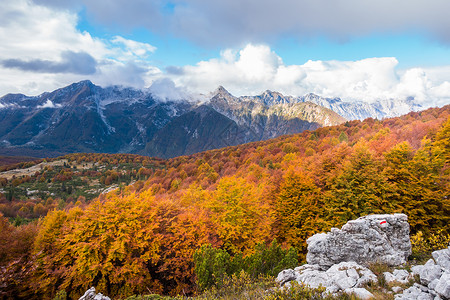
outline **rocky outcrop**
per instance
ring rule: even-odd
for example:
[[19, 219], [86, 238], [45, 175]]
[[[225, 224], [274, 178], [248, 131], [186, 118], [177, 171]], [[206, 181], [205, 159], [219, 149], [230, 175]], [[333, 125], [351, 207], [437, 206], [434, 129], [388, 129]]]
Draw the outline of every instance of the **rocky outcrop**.
[[355, 295], [361, 299], [369, 299], [374, 296], [362, 286], [370, 281], [375, 281], [378, 279], [372, 271], [354, 262], [342, 262], [342, 263], [334, 265], [326, 271], [321, 270], [319, 266], [306, 264], [296, 268], [293, 270], [285, 270], [279, 273], [277, 280], [280, 284], [286, 288], [291, 287], [291, 281], [296, 281], [312, 288], [319, 288], [320, 286], [326, 288], [325, 293], [329, 293], [334, 294], [342, 292]]
[[[323, 286], [328, 293], [334, 294], [342, 292], [355, 295], [362, 299], [368, 299], [374, 296], [362, 286], [371, 281], [377, 281], [375, 274], [366, 267], [369, 263], [379, 262], [391, 265], [399, 265], [405, 263], [407, 258], [411, 253], [411, 245], [409, 237], [409, 226], [406, 215], [402, 214], [392, 215], [372, 215], [359, 218], [348, 222], [340, 229], [334, 228], [328, 233], [316, 234], [307, 240], [308, 245], [307, 264], [291, 270], [284, 270], [279, 274], [277, 279], [280, 284], [289, 287], [291, 281], [295, 280], [300, 283], [306, 284], [312, 288]], [[410, 274], [399, 271], [389, 275], [395, 279], [406, 280]]]
[[277, 281], [286, 287], [291, 287], [291, 281], [295, 280], [300, 283], [307, 285], [312, 288], [317, 288], [321, 286], [325, 288], [327, 293], [333, 293], [343, 292], [351, 294], [354, 294], [363, 299], [368, 299], [374, 295], [361, 287], [370, 281], [375, 281], [378, 279], [372, 271], [354, 262], [343, 262], [333, 266], [325, 271], [320, 270], [319, 266], [306, 264], [296, 268], [293, 270], [285, 270], [280, 273], [277, 278]]
[[[342, 293], [354, 294], [361, 299], [369, 299], [374, 296], [364, 288], [365, 284], [371, 281], [377, 281], [375, 274], [366, 267], [371, 263], [378, 262], [390, 265], [397, 265], [404, 264], [411, 253], [411, 244], [409, 238], [409, 226], [406, 215], [402, 214], [392, 215], [372, 215], [363, 217], [350, 221], [340, 229], [333, 228], [329, 233], [317, 234], [307, 240], [308, 244], [307, 264], [293, 269], [285, 270], [279, 273], [277, 280], [283, 288], [290, 287], [293, 280], [313, 288], [324, 287], [327, 293], [335, 294]], [[391, 272], [383, 272], [384, 278], [395, 295], [395, 300], [450, 300], [450, 246], [446, 249], [432, 252], [432, 258], [426, 264], [413, 266], [410, 272], [403, 269], [396, 269]], [[417, 282], [403, 291], [405, 284], [411, 284], [415, 279], [415, 275], [420, 279], [420, 283]]]
[[[401, 294], [399, 294], [395, 295], [395, 300], [434, 300], [435, 297], [428, 292], [428, 288], [419, 284], [415, 283], [414, 285], [407, 289]], [[440, 298], [435, 299], [440, 300]]]
[[95, 291], [96, 291], [94, 287], [91, 287], [90, 289], [86, 291], [84, 295], [79, 298], [79, 300], [111, 300], [110, 298], [100, 293], [95, 293]]
[[338, 263], [348, 261], [353, 261], [366, 266], [370, 263], [375, 262], [381, 262], [393, 266], [404, 264], [411, 253], [411, 245], [409, 237], [409, 225], [407, 221], [407, 216], [403, 214], [396, 214], [390, 215], [385, 214], [381, 215], [371, 215], [362, 217], [348, 222], [340, 229], [334, 228], [328, 233], [320, 233], [313, 236], [307, 240], [308, 248], [307, 260], [308, 264], [318, 265], [321, 269], [325, 270]]
[[396, 300], [430, 299], [434, 300], [445, 299], [450, 299], [450, 246], [446, 249], [440, 250], [432, 252], [433, 259], [428, 260], [425, 265], [418, 265], [411, 268], [413, 274], [419, 275], [420, 280], [420, 284], [416, 283], [401, 294], [395, 296]]

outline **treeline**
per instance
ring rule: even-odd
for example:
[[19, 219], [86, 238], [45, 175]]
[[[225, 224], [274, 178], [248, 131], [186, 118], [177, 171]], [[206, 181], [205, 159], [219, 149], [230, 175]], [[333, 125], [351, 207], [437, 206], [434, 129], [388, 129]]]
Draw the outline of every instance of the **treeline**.
[[[450, 105], [387, 120], [352, 121], [345, 124], [261, 142], [226, 148], [158, 162], [160, 167], [149, 172], [147, 180], [138, 182], [100, 197], [84, 207], [76, 206], [70, 209], [52, 211], [36, 225], [38, 232], [34, 241], [24, 252], [8, 249], [14, 256], [4, 254], [3, 265], [8, 265], [2, 278], [14, 278], [23, 285], [9, 285], [5, 293], [20, 295], [39, 298], [50, 298], [63, 289], [71, 298], [78, 298], [89, 286], [94, 286], [103, 293], [115, 298], [144, 293], [187, 294], [196, 293], [209, 279], [195, 273], [205, 249], [219, 249], [220, 258], [242, 256], [242, 261], [250, 261], [260, 243], [269, 244], [275, 239], [286, 249], [293, 245], [301, 261], [306, 255], [306, 239], [313, 234], [341, 226], [347, 221], [367, 214], [403, 212], [408, 215], [412, 232], [450, 234]], [[25, 274], [16, 271], [20, 257], [27, 257], [30, 272]]]

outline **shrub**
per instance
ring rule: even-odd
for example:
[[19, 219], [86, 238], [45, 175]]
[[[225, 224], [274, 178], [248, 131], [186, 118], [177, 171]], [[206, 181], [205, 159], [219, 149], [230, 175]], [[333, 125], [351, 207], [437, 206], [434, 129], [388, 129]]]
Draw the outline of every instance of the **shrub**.
[[197, 277], [197, 285], [199, 290], [203, 291], [214, 286], [221, 288], [224, 284], [224, 280], [228, 277], [239, 274], [243, 271], [249, 276], [254, 279], [262, 275], [277, 276], [280, 271], [287, 268], [292, 268], [298, 265], [297, 255], [297, 251], [292, 247], [284, 251], [275, 239], [268, 247], [263, 243], [258, 244], [254, 247], [253, 253], [244, 257], [241, 251], [232, 257], [227, 251], [220, 249], [216, 249], [209, 245], [202, 246], [194, 255], [195, 272]]
[[58, 291], [53, 299], [54, 300], [65, 300], [67, 299], [67, 295], [65, 291], [66, 290], [61, 290], [59, 291]]
[[450, 242], [450, 234], [445, 234], [444, 230], [442, 229], [437, 232], [428, 234], [425, 236], [422, 231], [418, 231], [416, 234], [411, 236], [412, 252], [412, 257], [421, 261], [425, 261], [430, 257], [430, 253], [434, 251], [442, 249], [447, 248]]
[[197, 285], [200, 291], [202, 291], [213, 286], [221, 286], [224, 278], [226, 275], [230, 275], [238, 271], [239, 267], [236, 263], [239, 258], [237, 255], [235, 260], [225, 250], [213, 248], [210, 244], [202, 246], [194, 255], [195, 271], [197, 278]]
[[230, 276], [225, 275], [223, 279], [222, 286], [218, 287], [214, 286], [207, 290], [202, 294], [195, 298], [196, 300], [211, 299], [224, 299], [228, 300], [249, 299], [264, 299], [268, 294], [268, 289], [274, 288], [276, 284], [274, 278], [269, 276], [260, 276], [257, 278], [253, 278], [243, 270]]
[[156, 294], [151, 294], [149, 295], [134, 295], [126, 298], [125, 300], [167, 300], [178, 299], [182, 299], [181, 297], [177, 297], [175, 298], [167, 296], [163, 296]]
[[284, 269], [296, 267], [298, 264], [298, 258], [297, 250], [292, 247], [284, 251], [275, 239], [268, 247], [263, 243], [258, 243], [255, 247], [254, 253], [244, 258], [244, 268], [246, 272], [255, 278], [260, 274], [270, 275], [275, 277]]

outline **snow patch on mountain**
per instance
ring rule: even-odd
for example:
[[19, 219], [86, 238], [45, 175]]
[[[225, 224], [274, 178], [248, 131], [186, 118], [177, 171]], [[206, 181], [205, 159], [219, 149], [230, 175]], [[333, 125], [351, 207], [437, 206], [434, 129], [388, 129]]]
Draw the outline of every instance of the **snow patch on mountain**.
[[8, 103], [0, 102], [0, 109], [16, 108], [20, 108], [22, 106], [20, 106], [15, 103]]
[[63, 106], [60, 104], [54, 104], [50, 99], [46, 99], [48, 100], [42, 105], [38, 105], [37, 107], [38, 109], [43, 108], [59, 108]]

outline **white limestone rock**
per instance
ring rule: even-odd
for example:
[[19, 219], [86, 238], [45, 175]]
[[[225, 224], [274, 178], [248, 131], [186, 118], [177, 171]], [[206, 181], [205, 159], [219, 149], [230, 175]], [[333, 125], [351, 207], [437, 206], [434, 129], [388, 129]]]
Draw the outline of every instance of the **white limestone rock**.
[[395, 269], [392, 273], [388, 272], [384, 272], [383, 274], [387, 283], [396, 282], [404, 284], [408, 283], [409, 280], [414, 277], [407, 271], [402, 269]]
[[405, 263], [407, 258], [411, 253], [411, 245], [409, 237], [409, 225], [407, 221], [407, 216], [403, 214], [386, 215], [371, 215], [363, 217], [347, 222], [340, 230], [334, 228], [331, 232], [317, 234], [311, 237], [307, 240], [308, 248], [307, 260], [308, 264], [315, 264], [320, 266], [323, 270], [327, 269], [333, 265], [345, 261], [354, 261], [365, 266], [372, 262], [380, 262], [395, 266], [400, 265]]
[[92, 287], [86, 291], [84, 295], [79, 298], [79, 300], [111, 300], [109, 297], [105, 296], [100, 293], [96, 294], [95, 291], [96, 291], [94, 287]]
[[434, 286], [434, 291], [438, 294], [445, 299], [450, 299], [450, 272], [446, 272], [442, 274], [442, 275], [439, 279], [435, 287]]
[[[432, 281], [441, 277], [442, 271], [440, 266], [435, 264], [434, 260], [430, 258], [427, 262], [423, 267], [419, 269], [418, 273], [420, 277], [420, 281], [423, 285], [427, 285], [432, 282]], [[414, 269], [417, 270], [417, 268]]]
[[300, 272], [296, 274], [296, 279], [299, 283], [303, 283], [307, 285], [312, 288], [317, 288], [321, 286], [325, 287], [328, 292], [335, 292], [339, 290], [339, 289], [332, 281], [330, 277], [326, 272], [318, 270], [312, 269], [305, 269]]
[[403, 291], [403, 288], [398, 286], [394, 286], [391, 288], [393, 292], [397, 294]]
[[296, 279], [296, 276], [294, 270], [290, 269], [286, 269], [286, 270], [281, 271], [278, 275], [276, 279], [277, 282], [282, 286], [286, 283]]
[[424, 265], [414, 265], [416, 266], [412, 266], [411, 269], [411, 270], [414, 275], [419, 275], [420, 277], [420, 274], [424, 268]]
[[444, 249], [432, 252], [432, 255], [437, 265], [438, 265], [445, 271], [446, 271], [450, 272], [450, 248], [445, 248], [447, 249]]
[[428, 284], [428, 287], [430, 290], [434, 290], [437, 285], [439, 281], [439, 279], [435, 279]]
[[434, 296], [429, 293], [428, 294], [429, 289], [419, 284], [414, 284], [413, 286], [403, 291], [403, 294], [398, 294], [394, 296], [394, 300], [433, 300]]
[[359, 288], [364, 284], [370, 281], [376, 281], [377, 279], [376, 275], [368, 269], [354, 262], [343, 262], [333, 266], [325, 271], [319, 270], [318, 265], [305, 265], [295, 269], [296, 279], [299, 283], [305, 284], [312, 288], [317, 288], [322, 285], [327, 290], [325, 291], [333, 294], [342, 291], [355, 288]]
[[359, 298], [360, 299], [365, 300], [373, 298], [375, 296], [370, 292], [368, 291], [364, 288], [350, 288], [343, 291], [348, 294], [353, 294]]
[[395, 300], [433, 300], [434, 298], [432, 295], [424, 291], [415, 285], [407, 289], [401, 294], [396, 294], [394, 297]]
[[320, 267], [317, 265], [304, 264], [304, 265], [299, 266], [294, 269], [295, 272], [298, 273], [299, 273], [305, 270], [320, 270]]

